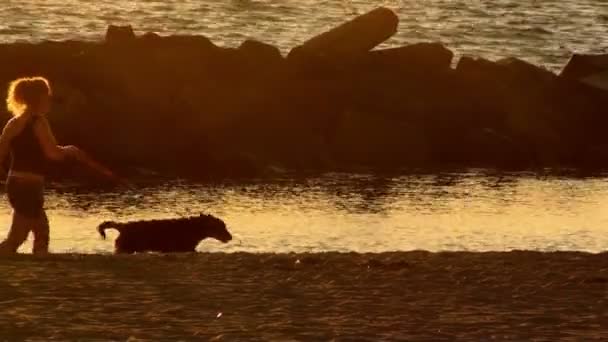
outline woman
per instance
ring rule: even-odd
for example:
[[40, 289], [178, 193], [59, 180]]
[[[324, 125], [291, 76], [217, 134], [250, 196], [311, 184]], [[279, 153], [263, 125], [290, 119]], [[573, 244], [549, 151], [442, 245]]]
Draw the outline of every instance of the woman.
[[0, 245], [0, 253], [15, 253], [21, 244], [26, 240], [30, 230], [34, 233], [33, 253], [48, 253], [49, 235], [49, 223], [44, 208], [43, 188], [44, 184], [44, 172], [47, 161], [61, 161], [69, 158], [73, 158], [82, 162], [98, 171], [107, 177], [114, 178], [111, 171], [91, 159], [82, 151], [74, 146], [58, 146], [46, 117], [50, 109], [51, 89], [48, 80], [42, 77], [19, 78], [10, 83], [7, 99], [7, 108], [13, 116], [6, 124], [0, 137], [0, 163], [5, 160], [6, 155], [10, 152], [11, 156], [11, 164], [7, 179], [6, 186], [9, 201], [13, 209], [12, 223], [8, 236]]

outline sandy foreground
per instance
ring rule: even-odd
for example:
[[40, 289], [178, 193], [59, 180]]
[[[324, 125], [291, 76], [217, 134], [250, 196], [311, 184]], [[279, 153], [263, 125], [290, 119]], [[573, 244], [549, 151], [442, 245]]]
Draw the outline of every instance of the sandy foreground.
[[125, 340], [306, 341], [406, 340], [411, 341], [491, 340], [538, 341], [608, 341], [608, 254], [516, 252], [502, 253], [460, 253], [399, 252], [376, 254], [293, 254], [203, 253], [191, 255], [146, 255], [124, 256], [96, 255], [54, 255], [43, 257], [20, 255], [0, 258], [0, 340], [12, 341], [31, 340]]

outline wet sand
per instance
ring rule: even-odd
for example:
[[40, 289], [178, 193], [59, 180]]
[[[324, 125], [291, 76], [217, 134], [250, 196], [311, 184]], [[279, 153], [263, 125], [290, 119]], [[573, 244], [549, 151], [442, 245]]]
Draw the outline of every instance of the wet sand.
[[608, 341], [608, 254], [518, 252], [500, 253], [460, 253], [399, 252], [376, 254], [292, 254], [204, 253], [193, 255], [146, 255], [124, 256], [96, 255], [54, 255], [43, 257], [20, 255], [0, 258], [0, 341], [43, 340], [131, 340], [300, 341], [336, 340], [481, 341], [497, 340], [572, 341]]

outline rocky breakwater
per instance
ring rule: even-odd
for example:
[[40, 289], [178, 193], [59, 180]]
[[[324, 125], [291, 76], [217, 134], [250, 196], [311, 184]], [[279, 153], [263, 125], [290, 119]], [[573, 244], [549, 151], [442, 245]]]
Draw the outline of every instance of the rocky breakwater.
[[[130, 27], [109, 26], [104, 42], [74, 41], [0, 44], [0, 91], [5, 94], [7, 82], [17, 77], [38, 74], [47, 76], [54, 84], [54, 106], [50, 117], [59, 140], [83, 146], [103, 160], [116, 166], [150, 169], [200, 177], [262, 174], [270, 169], [327, 170], [394, 169], [414, 167], [481, 166], [519, 168], [551, 166], [598, 167], [608, 166], [608, 135], [603, 132], [607, 123], [606, 56], [574, 56], [560, 76], [514, 57], [493, 61], [466, 56], [454, 64], [453, 53], [441, 44], [432, 42], [387, 49], [377, 47], [397, 31], [398, 17], [388, 9], [378, 8], [313, 38], [283, 56], [277, 47], [249, 39], [236, 48], [219, 47], [204, 36], [160, 36], [152, 32], [137, 36]], [[3, 107], [3, 120], [9, 118]]]

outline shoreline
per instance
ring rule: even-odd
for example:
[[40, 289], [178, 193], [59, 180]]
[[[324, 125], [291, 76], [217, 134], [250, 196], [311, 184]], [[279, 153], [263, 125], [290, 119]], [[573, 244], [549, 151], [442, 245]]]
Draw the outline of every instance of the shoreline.
[[439, 252], [412, 251], [377, 253], [304, 253], [300, 254], [200, 253], [189, 255], [146, 255], [124, 256], [62, 254], [46, 256], [20, 255], [0, 258], [0, 271], [6, 275], [0, 282], [0, 328], [5, 339], [86, 340], [151, 340], [170, 339], [193, 340], [423, 340], [600, 340], [608, 338], [608, 296], [608, 253], [514, 251], [510, 252]]

